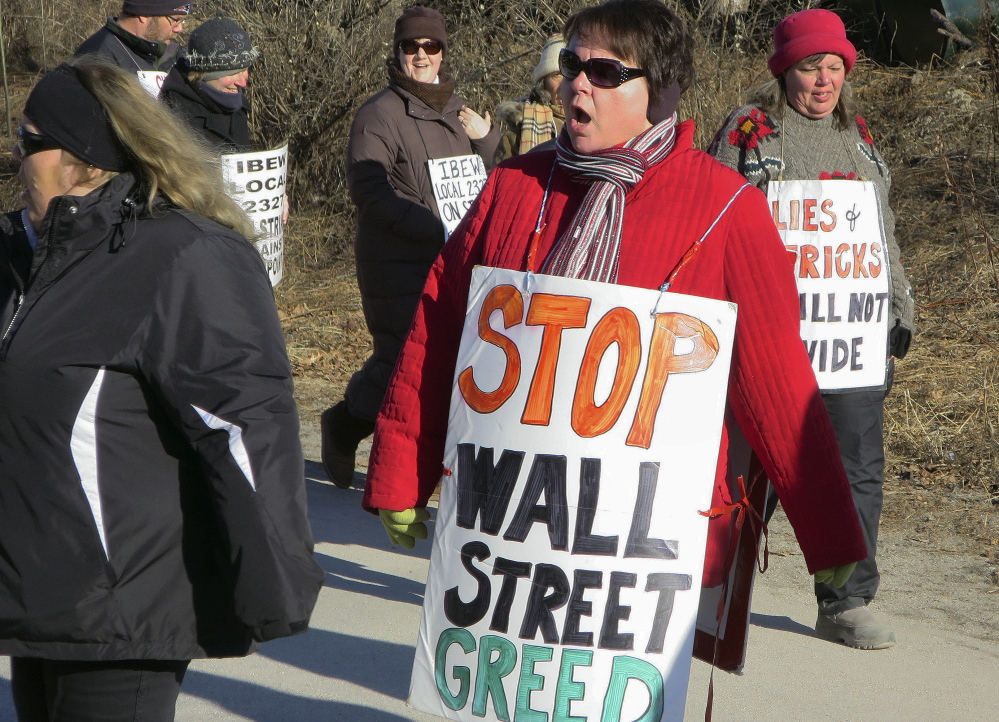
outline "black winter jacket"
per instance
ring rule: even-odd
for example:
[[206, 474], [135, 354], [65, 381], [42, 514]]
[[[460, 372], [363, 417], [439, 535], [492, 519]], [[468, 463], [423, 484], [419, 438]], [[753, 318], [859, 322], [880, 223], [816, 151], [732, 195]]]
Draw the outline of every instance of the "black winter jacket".
[[245, 94], [241, 94], [243, 101], [242, 107], [232, 111], [222, 107], [211, 98], [190, 83], [175, 66], [170, 72], [164, 82], [160, 97], [169, 106], [191, 127], [213, 146], [220, 153], [246, 152], [251, 149], [248, 122], [249, 104]]
[[109, 17], [104, 27], [85, 40], [74, 52], [74, 56], [96, 54], [105, 57], [120, 67], [130, 72], [155, 70], [167, 72], [175, 65], [182, 47], [174, 42], [167, 43], [147, 41], [121, 28], [116, 19]]
[[259, 641], [304, 632], [324, 575], [311, 556], [298, 421], [289, 364], [267, 274], [254, 247], [236, 233], [198, 215], [164, 207], [152, 218], [141, 207], [131, 174], [123, 174], [86, 196], [54, 198], [35, 253], [29, 253], [19, 211], [0, 217], [0, 617], [0, 654], [70, 660], [174, 659], [247, 654]]

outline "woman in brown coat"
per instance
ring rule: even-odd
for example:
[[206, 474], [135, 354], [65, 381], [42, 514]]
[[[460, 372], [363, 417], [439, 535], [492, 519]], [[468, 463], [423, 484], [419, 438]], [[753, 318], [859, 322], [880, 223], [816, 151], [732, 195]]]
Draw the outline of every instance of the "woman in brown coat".
[[477, 153], [488, 167], [498, 145], [499, 131], [485, 114], [484, 118], [465, 106], [465, 100], [454, 92], [454, 80], [440, 69], [448, 48], [444, 18], [435, 10], [418, 6], [406, 10], [396, 21], [392, 56], [388, 62], [389, 86], [367, 100], [354, 118], [347, 153], [348, 190], [358, 212], [355, 242], [356, 270], [366, 322], [373, 341], [373, 353], [351, 379], [342, 400], [322, 414], [322, 460], [328, 476], [336, 485], [347, 489], [353, 481], [355, 449], [360, 441], [372, 433], [379, 408], [400, 348], [408, 330], [427, 275], [445, 240], [445, 230], [438, 211], [426, 161]]

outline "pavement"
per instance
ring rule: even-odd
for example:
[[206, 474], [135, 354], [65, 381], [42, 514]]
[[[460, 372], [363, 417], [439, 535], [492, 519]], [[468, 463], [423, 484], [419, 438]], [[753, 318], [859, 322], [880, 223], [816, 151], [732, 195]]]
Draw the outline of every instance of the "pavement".
[[[360, 722], [430, 721], [441, 719], [409, 708], [406, 702], [431, 544], [422, 542], [413, 553], [390, 547], [378, 518], [360, 510], [360, 489], [341, 490], [326, 481], [319, 463], [309, 460], [306, 467], [311, 520], [316, 541], [316, 558], [328, 574], [307, 634], [265, 644], [260, 652], [242, 660], [197, 660], [190, 666], [177, 707], [177, 720], [199, 722], [218, 720]], [[889, 651], [861, 652], [813, 638], [815, 609], [808, 579], [799, 559], [784, 560], [782, 573], [763, 575], [756, 585], [746, 666], [742, 676], [715, 672], [713, 720], [729, 722], [853, 720], [993, 722], [999, 714], [999, 642], [967, 636], [925, 620], [881, 614], [895, 628], [900, 644]], [[703, 720], [709, 685], [709, 665], [693, 661], [685, 722]], [[15, 722], [10, 695], [8, 660], [0, 658], [0, 722]], [[315, 430], [309, 429], [303, 440], [309, 457], [318, 458]]]

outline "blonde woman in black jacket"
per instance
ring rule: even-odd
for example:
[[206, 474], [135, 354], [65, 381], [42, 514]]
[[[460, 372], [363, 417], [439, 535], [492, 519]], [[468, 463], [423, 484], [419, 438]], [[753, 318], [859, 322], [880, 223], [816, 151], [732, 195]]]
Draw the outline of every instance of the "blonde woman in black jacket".
[[0, 630], [0, 654], [12, 656], [12, 688], [19, 721], [78, 719], [170, 721], [188, 661], [194, 658], [246, 655], [262, 641], [304, 632], [324, 576], [312, 558], [291, 374], [266, 272], [246, 234], [252, 232], [245, 216], [223, 193], [217, 166], [179, 123], [122, 70], [87, 57], [46, 74], [30, 94], [14, 151], [27, 207], [0, 218]]

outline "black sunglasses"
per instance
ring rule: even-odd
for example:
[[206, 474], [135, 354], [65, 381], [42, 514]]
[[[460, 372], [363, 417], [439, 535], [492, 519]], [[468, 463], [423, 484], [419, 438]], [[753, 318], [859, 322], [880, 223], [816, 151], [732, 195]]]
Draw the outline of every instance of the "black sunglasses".
[[619, 60], [606, 58], [591, 58], [584, 62], [573, 52], [567, 49], [561, 49], [559, 56], [559, 70], [565, 79], [570, 81], [576, 78], [583, 71], [593, 86], [604, 88], [615, 88], [630, 80], [645, 76], [647, 72], [641, 69], [625, 67]]
[[61, 147], [53, 138], [29, 131], [21, 125], [17, 130], [16, 144], [21, 158], [25, 158], [35, 153], [46, 150], [57, 149]]
[[403, 53], [407, 55], [416, 55], [421, 48], [425, 51], [427, 55], [436, 55], [440, 53], [442, 49], [442, 43], [436, 40], [429, 40], [422, 43], [412, 39], [407, 39], [400, 42], [400, 47]]

